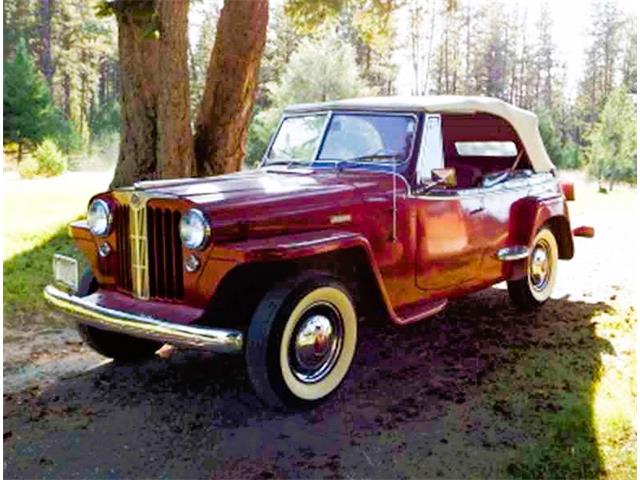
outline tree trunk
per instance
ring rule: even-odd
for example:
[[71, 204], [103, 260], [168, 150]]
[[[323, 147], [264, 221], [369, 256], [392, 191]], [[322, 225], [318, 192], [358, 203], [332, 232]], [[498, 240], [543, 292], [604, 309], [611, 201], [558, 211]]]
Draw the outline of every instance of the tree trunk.
[[191, 129], [189, 121], [189, 84], [187, 58], [187, 24], [188, 2], [184, 1], [160, 0], [144, 2], [125, 2], [121, 1], [120, 6], [117, 10], [121, 92], [120, 99], [122, 121], [119, 158], [111, 187], [124, 186], [143, 179], [184, 177], [192, 174], [193, 152]]
[[156, 8], [160, 22], [160, 63], [158, 68], [161, 80], [158, 100], [157, 151], [158, 168], [164, 178], [188, 177], [192, 175], [194, 165], [193, 142], [190, 121], [190, 86], [189, 82], [187, 20], [189, 1], [157, 0]]
[[65, 72], [63, 82], [63, 109], [66, 117], [68, 120], [71, 116], [71, 91], [70, 78], [68, 73]]
[[53, 70], [53, 66], [51, 52], [51, 27], [52, 13], [54, 5], [54, 0], [40, 0], [39, 16], [40, 24], [38, 29], [39, 31], [40, 43], [39, 58], [40, 68], [45, 78], [50, 89], [52, 88]]
[[219, 19], [215, 43], [208, 68], [205, 88], [197, 119], [195, 139], [195, 152], [198, 175], [214, 175], [240, 170], [245, 154], [245, 143], [257, 85], [259, 65], [265, 45], [268, 16], [268, 0], [226, 0]]
[[128, 185], [137, 180], [154, 178], [156, 174], [157, 104], [157, 97], [159, 86], [158, 62], [159, 58], [159, 41], [145, 37], [145, 33], [152, 27], [151, 17], [140, 13], [129, 5], [123, 3], [121, 8], [116, 11], [118, 27], [118, 47], [121, 83], [120, 95], [121, 125], [119, 156], [111, 188]]

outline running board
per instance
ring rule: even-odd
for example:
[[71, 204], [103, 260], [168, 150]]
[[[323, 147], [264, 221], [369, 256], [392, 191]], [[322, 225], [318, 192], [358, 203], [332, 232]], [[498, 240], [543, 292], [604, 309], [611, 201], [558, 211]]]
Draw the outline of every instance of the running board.
[[515, 261], [525, 259], [529, 257], [529, 248], [525, 246], [519, 245], [501, 248], [496, 254], [497, 258], [502, 261]]
[[393, 317], [394, 323], [401, 325], [407, 325], [425, 319], [442, 311], [446, 306], [449, 300], [445, 299], [440, 299], [440, 300], [421, 302], [412, 304], [399, 308], [395, 313]]

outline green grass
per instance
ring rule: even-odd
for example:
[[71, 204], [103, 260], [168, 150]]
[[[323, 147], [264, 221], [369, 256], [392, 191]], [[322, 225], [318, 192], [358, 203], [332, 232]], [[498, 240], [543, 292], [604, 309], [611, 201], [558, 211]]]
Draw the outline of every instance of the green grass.
[[444, 423], [448, 444], [433, 446], [433, 455], [458, 477], [477, 478], [552, 479], [636, 479], [636, 392], [635, 331], [636, 317], [633, 309], [618, 311], [603, 303], [576, 302], [558, 299], [546, 306], [547, 313], [533, 317], [530, 325], [519, 325], [513, 337], [507, 335], [501, 346], [507, 353], [490, 373], [467, 393], [468, 401], [461, 405], [449, 405]]
[[585, 322], [557, 334], [546, 341], [544, 347], [532, 349], [523, 355], [508, 372], [498, 371], [489, 384], [495, 391], [487, 392], [486, 399], [505, 403], [520, 412], [528, 439], [518, 448], [514, 458], [507, 468], [508, 474], [516, 478], [635, 478], [635, 369], [633, 345], [615, 345], [615, 338], [633, 338], [635, 322], [632, 310], [623, 315], [610, 309], [598, 312]]
[[59, 253], [79, 257], [68, 236], [67, 227], [70, 222], [81, 217], [91, 196], [107, 187], [110, 177], [108, 173], [98, 174], [68, 174], [52, 179], [21, 180], [13, 178], [5, 179], [3, 197], [4, 204], [3, 233], [4, 250], [3, 255], [3, 285], [4, 301], [3, 308], [5, 327], [22, 327], [27, 328], [41, 324], [56, 323], [57, 317], [46, 308], [42, 296], [42, 289], [51, 279], [51, 265], [53, 253]]

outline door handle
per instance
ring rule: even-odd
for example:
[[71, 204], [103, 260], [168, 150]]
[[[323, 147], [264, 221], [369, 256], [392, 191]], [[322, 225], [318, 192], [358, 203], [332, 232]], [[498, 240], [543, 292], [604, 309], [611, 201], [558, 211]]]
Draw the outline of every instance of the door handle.
[[481, 212], [485, 210], [484, 209], [483, 207], [479, 207], [470, 211], [470, 215], [473, 215]]

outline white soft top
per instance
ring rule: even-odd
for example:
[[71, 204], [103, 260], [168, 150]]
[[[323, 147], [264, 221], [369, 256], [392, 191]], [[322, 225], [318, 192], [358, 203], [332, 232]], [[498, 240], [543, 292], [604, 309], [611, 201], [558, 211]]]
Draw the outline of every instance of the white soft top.
[[511, 124], [522, 142], [525, 148], [533, 168], [536, 172], [546, 172], [555, 168], [546, 151], [539, 132], [537, 116], [532, 112], [522, 109], [496, 98], [475, 96], [389, 96], [387, 97], [367, 97], [320, 103], [292, 105], [285, 110], [290, 113], [323, 110], [375, 110], [388, 111], [407, 110], [411, 111], [420, 110], [435, 113], [487, 113], [503, 118]]

